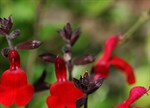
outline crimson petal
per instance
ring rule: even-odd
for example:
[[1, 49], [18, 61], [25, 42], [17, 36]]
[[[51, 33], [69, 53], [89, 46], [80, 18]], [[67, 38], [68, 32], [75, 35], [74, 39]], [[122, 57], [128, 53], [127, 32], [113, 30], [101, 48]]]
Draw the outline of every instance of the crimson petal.
[[73, 83], [69, 81], [64, 81], [66, 82], [56, 82], [53, 84], [52, 85], [50, 89], [51, 97], [50, 95], [47, 99], [47, 103], [49, 107], [50, 108], [52, 108], [52, 106], [57, 105], [58, 105], [58, 108], [64, 108], [66, 106], [68, 108], [76, 108], [76, 102], [79, 98], [83, 96], [83, 94], [80, 90], [75, 87]]
[[127, 82], [130, 84], [134, 84], [135, 82], [135, 76], [133, 70], [133, 68], [125, 61], [121, 58], [119, 57], [113, 57], [110, 61], [112, 65], [113, 65], [120, 70], [125, 74], [127, 78]]
[[18, 89], [9, 89], [6, 87], [0, 86], [0, 93], [1, 91], [0, 98], [1, 96], [0, 101], [4, 106], [12, 106], [15, 102], [17, 106], [25, 106], [30, 101], [34, 91], [34, 89], [32, 85], [27, 85], [25, 86], [24, 86]]
[[16, 92], [13, 90], [8, 90], [7, 88], [0, 85], [0, 103], [4, 105], [5, 106], [12, 106], [13, 105], [15, 100], [15, 96], [14, 96]]
[[149, 91], [149, 89], [147, 90], [146, 88], [139, 86], [135, 86], [137, 87], [133, 87], [130, 91], [130, 93], [128, 99], [118, 105], [116, 108], [141, 108], [137, 106], [131, 106], [131, 104], [137, 100]]
[[55, 64], [55, 68], [57, 80], [58, 81], [62, 82], [60, 81], [66, 81], [66, 68], [64, 60], [58, 56], [56, 58]]
[[16, 98], [15, 102], [16, 100], [16, 105], [19, 106], [25, 106], [27, 103], [28, 105], [28, 103], [31, 99], [31, 98], [33, 95], [34, 91], [34, 87], [31, 85], [27, 85], [25, 86], [24, 86], [20, 88], [17, 90]]
[[[65, 105], [61, 104], [61, 102], [57, 96], [50, 96], [47, 98], [47, 102], [48, 108], [64, 108], [64, 106]], [[59, 101], [59, 105], [58, 103]]]
[[139, 86], [135, 87], [130, 90], [129, 98], [126, 100], [126, 104], [130, 105], [131, 104], [137, 100], [146, 93], [147, 93], [148, 90], [146, 88]]
[[103, 53], [104, 52], [101, 58], [102, 59], [107, 61], [108, 59], [109, 61], [109, 57], [110, 58], [113, 51], [116, 47], [120, 39], [119, 36], [113, 36], [109, 38], [108, 38], [105, 43], [104, 49]]
[[99, 64], [98, 62], [94, 67], [94, 71], [95, 75], [94, 76], [94, 80], [96, 80], [100, 78], [104, 78], [108, 76], [109, 72], [109, 66], [110, 66], [109, 62], [100, 62], [99, 60]]

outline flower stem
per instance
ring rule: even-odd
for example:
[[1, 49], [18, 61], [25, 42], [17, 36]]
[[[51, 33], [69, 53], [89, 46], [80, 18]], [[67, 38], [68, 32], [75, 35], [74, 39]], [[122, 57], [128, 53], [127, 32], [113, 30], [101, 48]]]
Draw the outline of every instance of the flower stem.
[[120, 44], [124, 43], [130, 36], [132, 36], [133, 33], [143, 24], [150, 19], [150, 10], [147, 11], [142, 13], [142, 14], [137, 21], [133, 26], [132, 25], [130, 29], [129, 27], [129, 30], [121, 37], [123, 38], [121, 42], [120, 40]]
[[9, 47], [11, 50], [13, 47], [13, 45], [11, 39], [10, 40], [9, 35], [6, 35], [6, 39]]
[[69, 80], [72, 81], [72, 69], [73, 71], [72, 59], [69, 61], [68, 60], [67, 66], [69, 73]]
[[84, 108], [88, 108], [88, 95], [86, 93], [85, 98]]
[[69, 44], [65, 44], [67, 45], [63, 48], [63, 51], [64, 57], [63, 57], [67, 65], [67, 67], [69, 75], [69, 80], [72, 81], [72, 72], [73, 68], [72, 59], [72, 53], [71, 48], [72, 48]]

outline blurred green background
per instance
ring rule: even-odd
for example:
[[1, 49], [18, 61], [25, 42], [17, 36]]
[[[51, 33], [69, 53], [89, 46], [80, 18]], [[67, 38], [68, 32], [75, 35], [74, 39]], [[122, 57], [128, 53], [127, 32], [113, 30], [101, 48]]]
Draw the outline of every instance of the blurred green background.
[[[126, 32], [137, 20], [143, 11], [147, 11], [150, 7], [150, 0], [0, 0], [0, 17], [4, 18], [12, 15], [14, 23], [12, 30], [17, 29], [21, 29], [21, 35], [14, 41], [14, 45], [20, 42], [25, 41], [31, 39], [37, 39], [42, 41], [43, 45], [39, 48], [35, 50], [27, 51], [19, 51], [21, 58], [21, 63], [22, 67], [26, 72], [28, 76], [29, 83], [33, 83], [39, 78], [42, 73], [43, 69], [47, 69], [47, 76], [45, 82], [52, 83], [56, 81], [54, 72], [54, 68], [53, 64], [42, 62], [38, 57], [38, 55], [47, 52], [51, 52], [57, 54], [62, 55], [61, 49], [65, 44], [58, 35], [57, 30], [61, 29], [68, 22], [70, 22], [74, 29], [80, 27], [82, 32], [80, 37], [76, 44], [73, 47], [73, 57], [77, 57], [89, 53], [97, 56], [97, 59], [102, 52], [103, 45], [106, 39], [110, 36], [118, 34], [122, 34]], [[105, 81], [101, 88], [93, 94], [89, 96], [89, 108], [113, 108], [127, 98], [130, 88], [137, 85], [143, 86], [147, 88], [150, 86], [150, 21], [148, 21], [144, 24], [132, 35], [130, 39], [123, 44], [118, 45], [113, 55], [118, 55], [122, 57], [130, 63], [134, 68], [137, 81], [136, 84], [130, 86], [126, 82], [125, 76], [112, 67], [111, 72], [109, 76]], [[31, 101], [28, 106], [28, 108], [48, 108], [45, 102], [47, 97], [49, 94], [49, 90], [41, 92], [35, 93]], [[140, 99], [132, 105], [140, 106], [143, 108], [150, 108], [150, 96], [145, 95]], [[82, 66], [75, 66], [73, 73], [74, 77], [78, 77], [83, 74], [86, 70], [90, 70], [93, 64]], [[8, 60], [0, 55], [0, 75], [7, 69], [9, 68]], [[0, 37], [0, 49], [8, 47], [7, 46], [6, 40], [2, 37]], [[7, 108], [1, 105], [0, 105], [0, 108]], [[13, 105], [12, 108], [16, 108]]]

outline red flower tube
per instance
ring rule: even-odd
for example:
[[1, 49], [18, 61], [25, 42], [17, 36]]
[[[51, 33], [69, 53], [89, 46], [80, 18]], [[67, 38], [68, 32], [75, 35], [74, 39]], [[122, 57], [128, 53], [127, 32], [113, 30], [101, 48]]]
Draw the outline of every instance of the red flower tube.
[[115, 48], [117, 45], [120, 39], [120, 37], [118, 36], [113, 36], [109, 38], [108, 38], [105, 43], [104, 50], [102, 55], [99, 59], [95, 66], [94, 65], [95, 78], [94, 78], [95, 80], [99, 78], [103, 78], [107, 77], [109, 73], [109, 69], [110, 65], [114, 65], [117, 69], [121, 70], [125, 74], [127, 78], [127, 82], [130, 84], [136, 83], [135, 82], [135, 78], [132, 67], [124, 60], [122, 58], [118, 57], [112, 57], [112, 53]]
[[16, 50], [12, 49], [9, 54], [8, 57], [10, 64], [10, 68], [3, 73], [1, 78], [0, 85], [0, 103], [4, 105], [5, 106], [10, 106], [14, 104], [16, 104], [16, 106], [25, 106], [30, 101], [32, 96], [34, 92], [34, 88], [33, 86], [28, 84], [27, 81], [27, 77], [24, 71], [20, 67], [20, 58]]
[[52, 84], [50, 88], [50, 92], [51, 96], [48, 96], [47, 100], [48, 108], [76, 108], [76, 103], [77, 99], [78, 99], [84, 95], [82, 91], [81, 91], [77, 88], [75, 86], [72, 82], [67, 80], [66, 77], [66, 69], [64, 61], [59, 57], [56, 58], [55, 67], [57, 80], [58, 81], [53, 84]]
[[150, 89], [147, 90], [146, 88], [139, 86], [135, 87], [130, 90], [130, 93], [128, 99], [123, 102], [116, 107], [117, 108], [141, 108], [136, 106], [131, 106], [131, 104], [137, 100], [142, 96], [148, 92], [149, 90]]

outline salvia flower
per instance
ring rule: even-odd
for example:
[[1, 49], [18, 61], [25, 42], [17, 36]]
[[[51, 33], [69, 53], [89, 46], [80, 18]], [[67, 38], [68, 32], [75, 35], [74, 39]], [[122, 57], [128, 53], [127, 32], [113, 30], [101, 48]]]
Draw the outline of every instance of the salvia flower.
[[109, 72], [109, 69], [110, 65], [114, 65], [117, 69], [121, 70], [126, 76], [127, 77], [127, 81], [130, 85], [131, 84], [135, 83], [135, 78], [134, 73], [132, 68], [126, 61], [119, 57], [113, 57], [112, 54], [113, 50], [114, 50], [118, 43], [121, 39], [121, 37], [119, 36], [113, 36], [111, 37], [106, 40], [102, 56], [100, 57], [98, 61], [94, 67], [95, 78], [94, 79], [100, 78], [104, 78], [108, 76]]
[[20, 67], [20, 58], [16, 50], [12, 49], [13, 50], [10, 50], [8, 57], [10, 64], [10, 68], [3, 73], [1, 78], [0, 85], [0, 104], [3, 104], [5, 106], [10, 106], [14, 104], [16, 104], [16, 106], [23, 106], [27, 105], [29, 101], [30, 101], [32, 96], [34, 92], [34, 88], [33, 86], [28, 84], [27, 81], [27, 77], [24, 71]]
[[75, 86], [72, 81], [67, 80], [66, 75], [66, 69], [64, 61], [59, 57], [56, 57], [55, 66], [57, 82], [55, 82], [55, 83], [51, 85], [50, 90], [51, 97], [50, 95], [47, 99], [48, 108], [76, 108], [76, 101], [84, 95], [82, 91], [81, 91], [77, 88]]
[[131, 106], [131, 104], [137, 100], [142, 96], [148, 92], [149, 90], [150, 89], [147, 90], [146, 88], [139, 86], [137, 86], [133, 88], [130, 90], [130, 93], [128, 99], [123, 102], [116, 107], [117, 108], [141, 108], [137, 106]]

